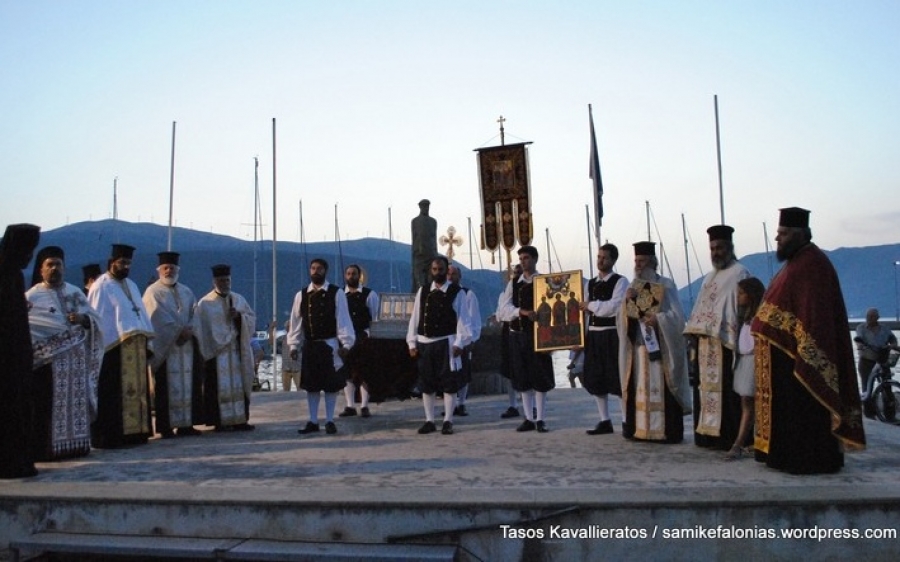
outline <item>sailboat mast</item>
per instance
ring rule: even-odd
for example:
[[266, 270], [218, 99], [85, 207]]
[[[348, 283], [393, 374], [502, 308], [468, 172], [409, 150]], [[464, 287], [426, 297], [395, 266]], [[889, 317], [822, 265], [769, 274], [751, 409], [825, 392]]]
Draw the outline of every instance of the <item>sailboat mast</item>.
[[721, 153], [718, 106], [717, 95], [714, 95], [714, 107], [715, 115], [716, 137], [717, 158], [718, 170], [719, 191], [720, 209], [720, 218], [721, 224], [725, 224], [724, 198], [723, 191], [723, 185], [722, 164]]
[[548, 273], [552, 273], [553, 269], [552, 268], [552, 262], [550, 248], [550, 241], [549, 228], [545, 228], [545, 233], [547, 249], [548, 269]]
[[645, 203], [645, 210], [647, 229], [647, 241], [652, 241], [651, 229], [650, 220], [650, 204], [648, 200]]
[[769, 237], [767, 233], [767, 227], [765, 222], [763, 222], [763, 227], [765, 248], [766, 254], [767, 263], [769, 271], [769, 279], [771, 280], [774, 275], [772, 265], [772, 259], [770, 254], [771, 250], [769, 244]]
[[338, 250], [338, 266], [339, 266], [335, 272], [335, 284], [340, 285], [343, 273], [343, 258], [340, 233], [339, 231], [338, 212], [338, 204], [335, 204], [334, 209], [334, 216], [335, 238]]
[[167, 243], [167, 251], [172, 251], [172, 237], [173, 215], [174, 185], [175, 146], [176, 130], [176, 122], [173, 120], [172, 127], [171, 154], [170, 163], [170, 179], [169, 202], [169, 217]]
[[684, 214], [682, 213], [681, 217], [682, 219], [682, 225], [684, 242], [686, 270], [687, 274], [687, 285], [689, 293], [689, 300], [692, 309], [694, 302], [691, 284], [692, 280], [691, 281], [690, 263], [688, 245], [689, 245]]
[[390, 289], [391, 293], [395, 293], [397, 288], [394, 283], [394, 270], [393, 245], [392, 222], [392, 211], [391, 207], [388, 207], [388, 223], [389, 245], [389, 275]]
[[[278, 327], [277, 304], [277, 214], [277, 164], [276, 119], [272, 117], [272, 164], [273, 168], [272, 173], [273, 207], [272, 211], [273, 215], [273, 225], [272, 234], [273, 238], [272, 247], [272, 340], [272, 349], [275, 349], [275, 343], [274, 338]], [[277, 386], [277, 377], [275, 377], [275, 383]]]
[[254, 231], [253, 238], [254, 243], [253, 246], [253, 311], [258, 310], [257, 305], [258, 266], [258, 255], [257, 246], [258, 240], [259, 218], [260, 214], [259, 203], [258, 164], [258, 158], [254, 156], [254, 214], [253, 227]]

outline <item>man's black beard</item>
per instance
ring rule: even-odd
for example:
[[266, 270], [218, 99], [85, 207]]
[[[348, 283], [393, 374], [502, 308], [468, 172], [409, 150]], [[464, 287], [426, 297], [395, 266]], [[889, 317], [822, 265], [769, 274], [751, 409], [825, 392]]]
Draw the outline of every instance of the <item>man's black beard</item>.
[[320, 275], [314, 274], [310, 276], [313, 284], [319, 286], [324, 284], [325, 280], [325, 275]]
[[347, 286], [353, 289], [357, 289], [359, 287], [360, 283], [358, 279], [356, 280], [348, 280], [347, 282]]
[[445, 275], [439, 276], [432, 276], [432, 280], [434, 284], [438, 285], [442, 285], [446, 283], [447, 278], [446, 273]]
[[121, 281], [128, 277], [130, 270], [124, 269], [122, 270], [110, 271], [114, 279]]

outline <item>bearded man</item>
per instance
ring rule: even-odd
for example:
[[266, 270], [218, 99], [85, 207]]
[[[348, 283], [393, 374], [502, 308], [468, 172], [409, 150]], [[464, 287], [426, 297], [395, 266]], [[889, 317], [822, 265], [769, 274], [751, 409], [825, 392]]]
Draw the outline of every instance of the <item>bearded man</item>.
[[248, 423], [250, 400], [255, 372], [255, 359], [251, 344], [256, 322], [256, 315], [245, 298], [231, 289], [231, 266], [227, 264], [212, 265], [213, 290], [200, 299], [195, 310], [193, 332], [198, 340], [198, 346], [204, 362], [204, 409], [207, 425], [213, 425], [217, 431], [250, 431], [256, 428]]
[[333, 419], [338, 393], [345, 385], [346, 379], [343, 373], [344, 361], [356, 342], [356, 337], [349, 311], [345, 292], [327, 281], [328, 262], [316, 257], [309, 264], [310, 284], [295, 295], [286, 342], [290, 349], [291, 358], [301, 362], [301, 388], [306, 389], [309, 414], [309, 422], [297, 432], [302, 435], [320, 432], [318, 413], [321, 393], [325, 396], [326, 433], [332, 435], [338, 432]]
[[155, 383], [156, 431], [164, 438], [174, 437], [176, 430], [178, 436], [197, 435], [201, 433], [192, 426], [202, 422], [202, 365], [194, 361], [200, 357], [195, 353], [195, 341], [192, 324], [196, 299], [191, 289], [179, 281], [180, 265], [180, 254], [166, 251], [158, 254], [159, 264], [157, 268], [159, 279], [146, 289], [143, 298], [156, 334], [154, 343], [155, 353], [150, 364]]
[[88, 301], [100, 317], [105, 352], [99, 380], [97, 417], [91, 427], [92, 445], [97, 448], [114, 448], [132, 444], [144, 444], [152, 434], [148, 357], [152, 352], [153, 328], [137, 285], [128, 278], [135, 248], [125, 244], [113, 244], [108, 270], [93, 283], [88, 294]]
[[785, 264], [769, 285], [751, 328], [756, 344], [754, 350], [757, 380], [755, 441], [756, 459], [772, 468], [795, 474], [834, 473], [844, 465], [844, 450], [862, 450], [866, 443], [862, 420], [861, 405], [845, 304], [836, 271], [827, 256], [813, 243], [808, 210], [792, 207], [781, 209], [776, 239], [777, 259]]
[[714, 225], [708, 229], [710, 254], [713, 270], [706, 275], [695, 305], [685, 327], [684, 334], [696, 339], [698, 381], [693, 385], [694, 423], [694, 441], [697, 446], [727, 450], [734, 444], [739, 429], [741, 413], [740, 397], [733, 390], [734, 370], [734, 358], [740, 326], [737, 310], [737, 288], [738, 282], [751, 276], [749, 271], [736, 259], [733, 242], [733, 228], [727, 225]]
[[82, 290], [64, 280], [65, 268], [63, 248], [48, 246], [39, 251], [35, 261], [31, 288], [25, 293], [29, 306], [29, 322], [35, 358], [35, 369], [33, 374], [34, 422], [33, 444], [35, 460], [52, 460], [89, 454], [91, 443], [90, 425], [97, 413], [97, 386], [104, 353], [99, 325], [101, 319], [90, 306]]
[[[617, 326], [619, 333], [619, 370], [625, 413], [623, 432], [624, 438], [677, 444], [683, 440], [683, 416], [691, 412], [685, 343], [682, 333], [684, 326], [684, 315], [675, 284], [671, 279], [659, 275], [656, 270], [658, 266], [654, 242], [639, 242], [634, 245], [635, 259], [634, 280], [627, 290]], [[642, 306], [645, 298], [639, 290], [643, 290], [647, 283], [656, 284], [662, 298], [653, 307]], [[636, 318], [627, 314], [630, 300], [632, 309], [641, 311]]]

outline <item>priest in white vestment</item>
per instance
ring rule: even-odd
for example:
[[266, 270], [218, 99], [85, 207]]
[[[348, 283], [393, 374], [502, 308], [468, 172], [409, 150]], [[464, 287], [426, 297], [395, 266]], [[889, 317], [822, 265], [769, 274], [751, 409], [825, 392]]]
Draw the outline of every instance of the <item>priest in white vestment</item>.
[[200, 431], [194, 428], [194, 424], [202, 423], [202, 365], [195, 361], [195, 341], [192, 324], [196, 299], [191, 289], [179, 281], [179, 253], [166, 251], [158, 253], [159, 263], [157, 271], [160, 278], [146, 289], [143, 300], [156, 334], [154, 342], [154, 355], [150, 363], [151, 371], [154, 378], [154, 391], [156, 422], [156, 431], [164, 438], [191, 435], [199, 435]]
[[63, 249], [56, 246], [49, 246], [40, 250], [35, 260], [32, 287], [25, 293], [29, 309], [29, 322], [34, 355], [33, 392], [34, 404], [33, 447], [35, 460], [45, 461], [87, 455], [90, 451], [91, 438], [90, 425], [97, 415], [98, 383], [104, 351], [99, 316], [90, 306], [82, 290], [64, 281], [65, 270]]
[[727, 450], [734, 444], [740, 426], [741, 410], [740, 398], [734, 391], [734, 363], [740, 324], [737, 311], [737, 286], [739, 281], [750, 277], [750, 273], [735, 257], [732, 235], [735, 229], [726, 225], [715, 225], [708, 229], [711, 259], [713, 270], [706, 275], [696, 302], [684, 330], [684, 335], [696, 337], [698, 379], [694, 385], [694, 441], [698, 446]]
[[231, 290], [231, 267], [225, 264], [219, 264], [212, 267], [214, 289], [199, 300], [195, 311], [194, 331], [204, 363], [204, 399], [207, 424], [215, 426], [217, 431], [245, 431], [255, 429], [249, 422], [249, 407], [255, 369], [255, 363], [250, 341], [255, 330], [256, 316], [246, 299]]
[[[653, 241], [635, 243], [635, 261], [634, 280], [628, 290], [617, 324], [619, 331], [619, 370], [626, 414], [622, 436], [633, 439], [677, 444], [683, 440], [683, 416], [691, 412], [691, 401], [687, 370], [686, 348], [682, 332], [684, 328], [684, 315], [675, 284], [671, 279], [659, 275], [656, 271], [658, 264]], [[635, 288], [646, 281], [662, 288], [661, 301], [645, 309], [640, 318], [631, 318], [625, 313], [630, 304], [643, 312], [647, 303], [642, 302]]]
[[99, 382], [98, 415], [91, 428], [92, 445], [97, 448], [115, 448], [127, 445], [145, 443], [152, 434], [151, 403], [148, 359], [152, 352], [153, 328], [137, 285], [128, 278], [135, 247], [114, 243], [107, 272], [96, 279], [88, 293], [88, 301], [100, 317], [105, 352]]

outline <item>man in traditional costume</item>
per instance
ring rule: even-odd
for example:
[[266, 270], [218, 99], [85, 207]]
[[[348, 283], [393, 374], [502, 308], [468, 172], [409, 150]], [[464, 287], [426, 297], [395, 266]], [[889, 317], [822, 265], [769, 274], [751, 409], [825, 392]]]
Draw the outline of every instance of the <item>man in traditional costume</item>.
[[98, 393], [98, 414], [91, 427], [92, 445], [97, 448], [114, 448], [126, 445], [145, 443], [152, 434], [151, 405], [148, 365], [148, 356], [152, 351], [153, 328], [136, 284], [128, 278], [135, 248], [125, 244], [113, 244], [107, 272], [96, 279], [88, 294], [88, 301], [100, 317], [105, 352], [100, 373]]
[[859, 450], [865, 447], [860, 398], [843, 296], [836, 271], [826, 255], [812, 242], [808, 210], [793, 207], [781, 209], [776, 239], [778, 260], [786, 263], [769, 285], [751, 328], [756, 341], [755, 352], [757, 382], [755, 440], [756, 458], [770, 467], [794, 474], [834, 473], [844, 465], [844, 450]]
[[454, 416], [467, 416], [466, 401], [470, 384], [472, 380], [472, 347], [480, 339], [482, 324], [479, 303], [475, 292], [469, 288], [461, 285], [462, 272], [459, 266], [451, 264], [448, 269], [448, 277], [450, 282], [460, 287], [465, 295], [468, 312], [467, 316], [469, 320], [468, 330], [471, 335], [471, 341], [462, 352], [462, 370], [464, 384], [456, 394], [457, 401], [454, 410]]
[[497, 314], [498, 320], [510, 322], [510, 371], [513, 388], [520, 393], [525, 419], [515, 430], [521, 432], [538, 430], [541, 434], [548, 431], [544, 418], [547, 392], [555, 388], [555, 380], [550, 353], [536, 352], [534, 342], [535, 321], [539, 313], [535, 312], [533, 277], [537, 275], [536, 266], [538, 258], [538, 250], [533, 246], [527, 245], [519, 248], [518, 255], [523, 273], [509, 282], [500, 298]]
[[406, 337], [410, 357], [416, 358], [426, 422], [418, 429], [418, 434], [428, 434], [437, 430], [434, 421], [434, 409], [437, 392], [443, 392], [444, 416], [441, 431], [444, 435], [453, 435], [453, 411], [457, 393], [463, 385], [462, 364], [463, 350], [471, 340], [466, 297], [459, 286], [450, 283], [447, 274], [449, 263], [445, 256], [437, 256], [432, 259], [430, 268], [431, 282], [417, 291]]
[[733, 242], [733, 228], [726, 225], [714, 225], [708, 229], [710, 253], [713, 270], [706, 275], [695, 304], [684, 331], [685, 335], [696, 338], [698, 382], [693, 380], [694, 441], [697, 446], [727, 450], [734, 444], [739, 430], [741, 414], [740, 397], [734, 391], [734, 360], [740, 326], [737, 309], [737, 288], [738, 282], [751, 276], [749, 271], [736, 259]]
[[599, 421], [593, 429], [586, 430], [588, 435], [612, 434], [614, 430], [609, 414], [608, 397], [611, 394], [621, 397], [622, 393], [618, 369], [619, 340], [615, 321], [623, 304], [629, 282], [621, 275], [613, 271], [618, 258], [618, 248], [612, 244], [605, 244], [600, 247], [597, 257], [598, 274], [588, 282], [585, 301], [579, 305], [580, 310], [588, 313], [587, 334], [585, 344], [583, 370], [581, 378], [585, 390], [594, 397], [598, 407]]
[[91, 447], [91, 423], [97, 415], [98, 384], [104, 352], [99, 316], [90, 306], [82, 290], [64, 281], [65, 270], [63, 249], [56, 246], [48, 246], [39, 251], [34, 264], [33, 285], [26, 294], [29, 305], [29, 321], [34, 352], [33, 392], [34, 404], [34, 427], [33, 442], [35, 459], [43, 461], [88, 455]]
[[675, 284], [671, 279], [660, 276], [656, 270], [658, 266], [654, 242], [639, 242], [634, 245], [635, 258], [634, 279], [626, 292], [625, 302], [620, 310], [618, 326], [619, 334], [619, 369], [625, 411], [624, 438], [668, 443], [680, 443], [683, 439], [683, 416], [691, 412], [691, 403], [684, 338], [682, 334], [685, 320]]
[[370, 288], [362, 285], [361, 280], [361, 270], [359, 265], [351, 264], [344, 271], [345, 286], [344, 293], [347, 301], [349, 314], [353, 325], [356, 343], [347, 359], [347, 381], [344, 390], [346, 407], [339, 417], [357, 416], [355, 398], [358, 387], [361, 400], [360, 416], [365, 417], [370, 417], [369, 402], [369, 392], [366, 383], [366, 370], [373, 368], [363, 363], [359, 354], [361, 347], [358, 343], [369, 337], [369, 331], [372, 321], [378, 319], [380, 304], [380, 299], [377, 293]]
[[143, 299], [156, 335], [154, 342], [154, 355], [149, 365], [155, 384], [156, 431], [164, 438], [191, 435], [199, 435], [200, 431], [194, 428], [194, 424], [202, 423], [202, 398], [203, 374], [199, 354], [195, 356], [195, 341], [192, 322], [197, 301], [191, 289], [179, 281], [180, 268], [179, 263], [180, 254], [166, 251], [158, 254], [159, 264], [157, 268], [159, 279], [146, 289]]
[[225, 263], [212, 266], [214, 289], [200, 299], [195, 309], [193, 330], [204, 365], [204, 413], [207, 425], [214, 425], [217, 431], [249, 431], [255, 429], [249, 422], [249, 408], [255, 370], [255, 363], [251, 340], [255, 330], [256, 316], [246, 299], [231, 289], [231, 267]]
[[[500, 418], [507, 419], [519, 416], [517, 405], [518, 401], [517, 394], [512, 384], [510, 357], [510, 322], [499, 320], [499, 309], [504, 304], [503, 293], [501, 293], [498, 298], [497, 308], [493, 316], [493, 320], [499, 322], [501, 326], [500, 345], [500, 350], [501, 374], [505, 381], [505, 385], [507, 390], [508, 408], [500, 414]], [[517, 279], [522, 273], [522, 269], [521, 264], [516, 263], [510, 271], [504, 276], [506, 284], [512, 279]]]
[[32, 388], [33, 351], [28, 323], [28, 313], [22, 269], [27, 266], [39, 241], [40, 227], [29, 224], [14, 224], [7, 227], [0, 243], [0, 367], [0, 452], [0, 478], [9, 479], [37, 476], [32, 449]]
[[301, 360], [301, 386], [307, 393], [309, 420], [305, 426], [297, 431], [302, 435], [320, 432], [318, 413], [321, 392], [325, 395], [326, 433], [335, 434], [337, 429], [333, 419], [338, 393], [346, 385], [346, 378], [342, 370], [344, 361], [356, 340], [353, 324], [348, 309], [347, 298], [344, 292], [327, 281], [328, 264], [324, 259], [316, 258], [311, 261], [309, 268], [311, 283], [295, 295], [290, 318], [290, 326], [286, 339], [292, 358]]

